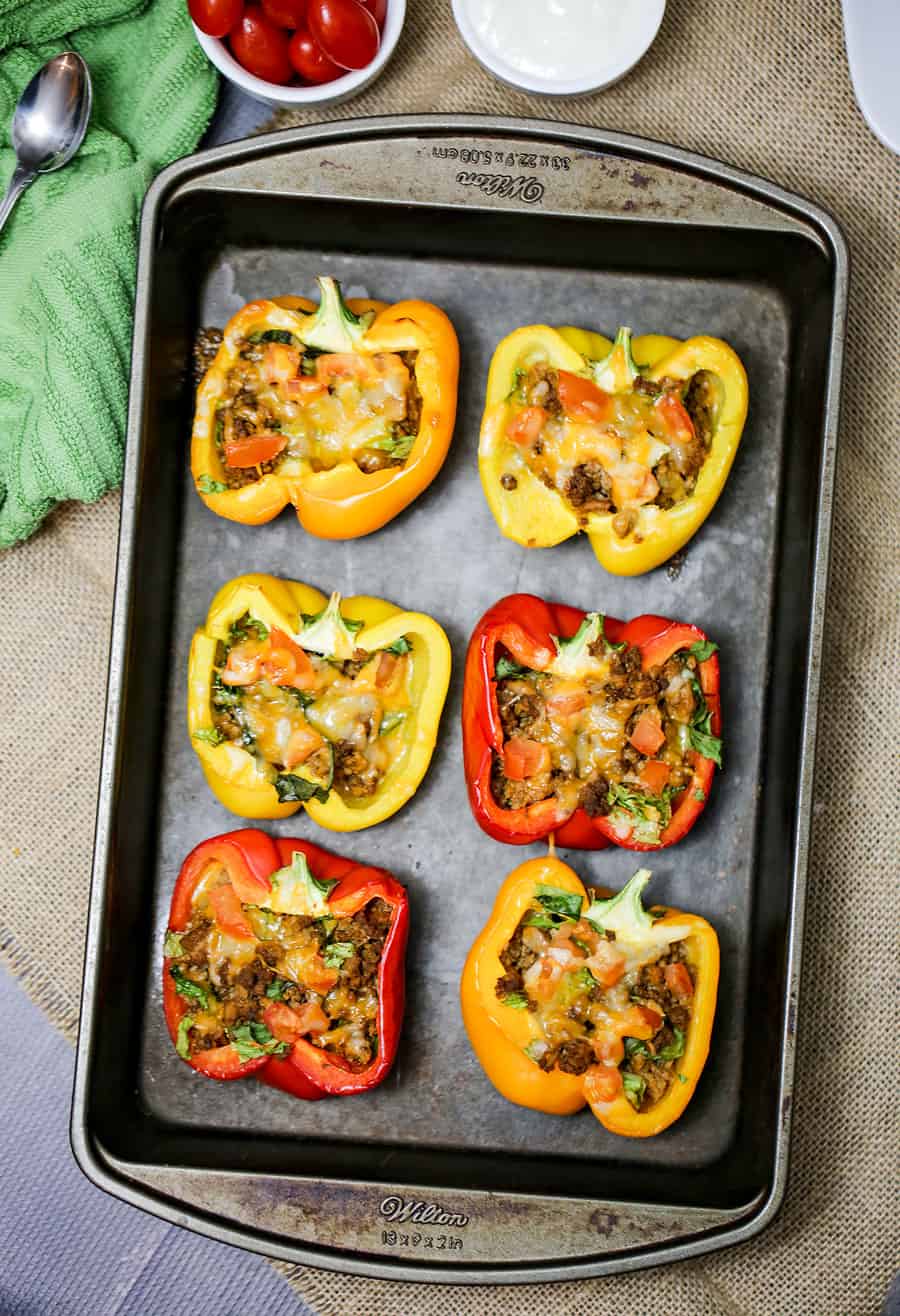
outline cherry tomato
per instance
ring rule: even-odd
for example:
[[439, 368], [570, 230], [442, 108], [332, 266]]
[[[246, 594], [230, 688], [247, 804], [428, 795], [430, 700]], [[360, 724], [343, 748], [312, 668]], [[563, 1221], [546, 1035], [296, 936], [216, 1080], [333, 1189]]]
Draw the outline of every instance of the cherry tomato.
[[[295, 70], [306, 83], [319, 84], [325, 83], [343, 75], [345, 71], [331, 60], [314, 40], [306, 28], [298, 28], [290, 39], [289, 48], [289, 57]], [[321, 391], [322, 386], [316, 381], [304, 380], [297, 383], [314, 382]]]
[[328, 57], [344, 69], [360, 69], [366, 67], [376, 55], [380, 42], [378, 27], [373, 15], [356, 0], [308, 0], [307, 17], [310, 32]]
[[263, 10], [266, 16], [270, 21], [283, 28], [295, 29], [304, 25], [307, 0], [261, 0]]
[[236, 59], [247, 71], [265, 81], [275, 84], [286, 84], [290, 79], [294, 71], [288, 55], [289, 40], [285, 31], [271, 22], [258, 5], [252, 4], [247, 6], [239, 23], [229, 36], [229, 44]]
[[373, 14], [379, 29], [383, 30], [387, 8], [387, 0], [359, 0], [368, 11]]
[[191, 19], [202, 32], [215, 38], [223, 38], [235, 27], [242, 17], [244, 7], [243, 0], [188, 0], [188, 7]]

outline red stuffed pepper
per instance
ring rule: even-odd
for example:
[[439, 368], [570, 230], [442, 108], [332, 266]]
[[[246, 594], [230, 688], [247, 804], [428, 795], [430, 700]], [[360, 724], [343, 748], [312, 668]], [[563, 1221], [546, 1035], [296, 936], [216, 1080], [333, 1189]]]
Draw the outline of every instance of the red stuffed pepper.
[[554, 833], [561, 846], [595, 849], [613, 844], [640, 851], [664, 848], [681, 839], [695, 823], [708, 800], [715, 768], [721, 765], [718, 647], [697, 627], [646, 614], [625, 622], [545, 601], [531, 594], [507, 595], [487, 611], [475, 629], [468, 648], [463, 699], [464, 760], [471, 806], [478, 824], [493, 838], [516, 845], [535, 841]]
[[163, 997], [167, 1027], [179, 1054], [193, 1069], [211, 1078], [229, 1080], [252, 1075], [305, 1100], [363, 1092], [379, 1085], [391, 1068], [398, 1045], [404, 1006], [404, 958], [408, 929], [407, 891], [385, 870], [353, 863], [304, 840], [277, 840], [256, 829], [241, 829], [202, 842], [185, 860], [174, 889], [164, 950]]

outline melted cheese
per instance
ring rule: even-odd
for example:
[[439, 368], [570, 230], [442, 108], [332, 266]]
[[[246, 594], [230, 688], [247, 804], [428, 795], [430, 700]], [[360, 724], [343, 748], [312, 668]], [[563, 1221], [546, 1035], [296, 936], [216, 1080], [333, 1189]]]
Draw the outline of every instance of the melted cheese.
[[393, 424], [405, 418], [410, 377], [407, 367], [397, 354], [383, 353], [372, 357], [356, 356], [352, 358], [357, 370], [356, 374], [332, 378], [329, 390], [305, 400], [285, 400], [276, 389], [261, 387], [258, 395], [280, 418], [283, 432], [289, 437], [287, 456], [308, 458], [319, 469], [329, 469], [341, 462], [350, 460], [364, 448], [390, 437]]
[[639, 506], [652, 500], [659, 491], [651, 471], [671, 448], [650, 433], [646, 423], [653, 411], [651, 400], [634, 393], [616, 394], [611, 400], [613, 414], [610, 420], [595, 423], [566, 417], [552, 417], [546, 421], [540, 435], [539, 451], [527, 450], [522, 454], [527, 465], [537, 474], [545, 477], [562, 493], [578, 464], [598, 463], [610, 477], [610, 497], [616, 508]]

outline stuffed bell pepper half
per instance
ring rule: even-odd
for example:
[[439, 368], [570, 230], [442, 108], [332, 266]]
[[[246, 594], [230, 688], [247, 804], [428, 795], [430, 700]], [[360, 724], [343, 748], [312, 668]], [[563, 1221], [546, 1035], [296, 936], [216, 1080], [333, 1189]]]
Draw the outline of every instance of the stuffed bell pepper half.
[[325, 539], [349, 539], [370, 533], [390, 521], [431, 483], [444, 461], [452, 437], [456, 407], [459, 351], [455, 330], [442, 310], [426, 302], [409, 300], [390, 305], [372, 301], [344, 301], [337, 281], [320, 277], [320, 306], [295, 296], [250, 302], [230, 320], [197, 393], [191, 452], [192, 475], [200, 497], [218, 515], [252, 526], [267, 522], [291, 502], [306, 531]]
[[644, 909], [641, 894], [651, 874], [640, 869], [617, 895], [588, 893], [571, 867], [550, 856], [527, 861], [511, 873], [499, 891], [491, 916], [467, 957], [461, 984], [462, 1015], [473, 1050], [493, 1086], [511, 1102], [550, 1114], [571, 1115], [588, 1105], [607, 1130], [628, 1137], [654, 1136], [678, 1120], [692, 1096], [708, 1055], [717, 995], [719, 948], [715, 931], [703, 918], [671, 909]]
[[747, 409], [747, 378], [742, 363], [733, 350], [720, 339], [700, 335], [684, 341], [653, 334], [632, 339], [630, 329], [620, 328], [614, 342], [583, 330], [535, 325], [514, 330], [496, 349], [490, 369], [479, 449], [480, 475], [487, 500], [502, 534], [527, 547], [548, 547], [585, 530], [599, 562], [611, 573], [627, 576], [643, 573], [666, 561], [694, 535], [714, 507], [726, 481], [739, 444]]
[[274, 839], [255, 829], [243, 829], [205, 840], [186, 858], [174, 888], [164, 948], [163, 999], [167, 1027], [178, 1054], [195, 1070], [213, 1079], [234, 1080], [254, 1074], [264, 1082], [306, 1099], [363, 1092], [377, 1086], [389, 1072], [396, 1054], [404, 1011], [404, 959], [408, 928], [407, 892], [387, 871], [355, 863], [302, 840]]
[[492, 838], [519, 845], [553, 835], [562, 846], [594, 849], [613, 844], [634, 850], [656, 850], [676, 843], [693, 827], [708, 801], [716, 766], [722, 766], [718, 648], [698, 627], [648, 614], [625, 622], [520, 594], [501, 599], [481, 618], [468, 645], [463, 698], [463, 753], [470, 803], [476, 821]]
[[373, 598], [327, 598], [311, 586], [258, 574], [238, 577], [224, 586], [214, 598], [205, 623], [194, 635], [189, 658], [188, 722], [192, 743], [212, 790], [228, 810], [247, 818], [281, 818], [304, 807], [315, 822], [334, 831], [354, 831], [385, 820], [405, 804], [420, 785], [432, 756], [450, 675], [450, 646], [444, 631], [433, 619]]

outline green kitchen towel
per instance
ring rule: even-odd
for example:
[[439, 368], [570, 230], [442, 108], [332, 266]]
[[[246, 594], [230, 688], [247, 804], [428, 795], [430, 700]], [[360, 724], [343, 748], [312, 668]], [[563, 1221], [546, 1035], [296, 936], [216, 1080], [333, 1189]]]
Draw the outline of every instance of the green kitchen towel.
[[[74, 46], [90, 65], [94, 88], [94, 110], [84, 146], [67, 168], [40, 178], [24, 193], [0, 237], [0, 548], [31, 534], [54, 504], [69, 499], [92, 501], [117, 484], [121, 476], [131, 340], [138, 215], [142, 199], [155, 171], [194, 148], [214, 110], [218, 76], [194, 40], [184, 0], [156, 0], [123, 13], [123, 0], [28, 0], [23, 4], [0, 0], [0, 182], [4, 187], [15, 165], [8, 130], [16, 100], [34, 71], [51, 55]], [[13, 45], [26, 31], [47, 38], [39, 44]]]

